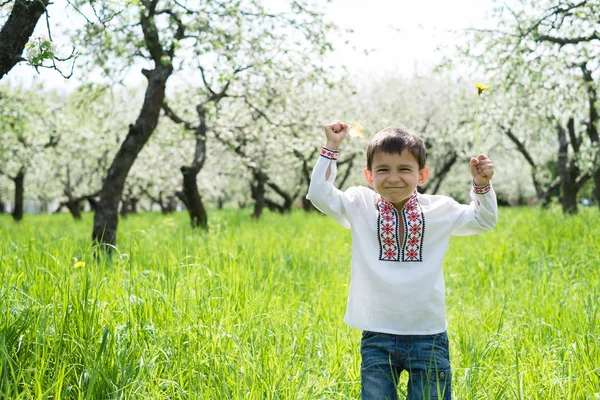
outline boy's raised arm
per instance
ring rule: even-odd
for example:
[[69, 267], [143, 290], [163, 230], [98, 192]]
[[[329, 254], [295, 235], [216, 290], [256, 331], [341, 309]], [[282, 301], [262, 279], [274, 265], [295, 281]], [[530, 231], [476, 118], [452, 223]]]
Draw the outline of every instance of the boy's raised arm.
[[[339, 152], [339, 149], [343, 140], [348, 132], [348, 125], [338, 121], [324, 126], [327, 142], [325, 148], [328, 149]], [[331, 165], [327, 170], [325, 179], [328, 180], [330, 176], [331, 172]]]
[[326, 145], [322, 148], [317, 162], [313, 170], [308, 193], [306, 198], [310, 200], [317, 209], [331, 217], [343, 226], [348, 229], [350, 228], [350, 221], [347, 214], [345, 205], [352, 201], [347, 194], [335, 188], [333, 184], [337, 170], [337, 166], [336, 162], [341, 144], [348, 132], [348, 125], [338, 121], [325, 125]]
[[491, 229], [495, 226], [498, 216], [497, 200], [490, 181], [494, 174], [494, 166], [491, 160], [486, 156], [482, 154], [470, 160], [470, 167], [473, 185], [470, 193], [471, 201], [470, 206], [455, 204], [458, 217], [454, 220], [452, 234], [460, 236], [474, 234]]

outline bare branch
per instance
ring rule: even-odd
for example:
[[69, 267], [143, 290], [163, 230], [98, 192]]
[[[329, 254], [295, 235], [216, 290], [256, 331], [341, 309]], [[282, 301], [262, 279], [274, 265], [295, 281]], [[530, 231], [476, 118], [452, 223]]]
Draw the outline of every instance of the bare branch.
[[167, 14], [176, 21], [177, 29], [174, 35], [174, 40], [171, 46], [167, 51], [167, 54], [172, 58], [173, 58], [175, 51], [176, 46], [176, 42], [180, 40], [184, 37], [185, 33], [185, 25], [179, 17], [173, 10], [169, 9], [164, 9], [162, 10], [156, 10], [154, 15]]
[[90, 20], [89, 19], [85, 13], [84, 13], [69, 0], [67, 0], [67, 4], [70, 6], [79, 14], [85, 19], [88, 24], [93, 25], [95, 24]]
[[175, 0], [175, 4], [181, 8], [187, 12], [185, 13], [191, 14], [189, 15], [194, 14], [194, 11], [181, 4], [179, 1]]
[[216, 95], [215, 94], [215, 93], [212, 89], [207, 80], [206, 77], [204, 69], [201, 65], [197, 66], [199, 67], [201, 74], [202, 79], [205, 86], [212, 96]]
[[596, 31], [590, 36], [586, 36], [570, 38], [563, 38], [546, 35], [540, 35], [536, 41], [541, 42], [546, 41], [544, 42], [549, 42], [558, 44], [562, 46], [569, 44], [577, 44], [583, 42], [590, 42], [594, 40], [600, 40], [600, 32]]
[[584, 0], [577, 4], [572, 4], [566, 8], [561, 8], [562, 4], [549, 8], [547, 14], [541, 18], [534, 24], [525, 32], [524, 36], [528, 36], [530, 34], [536, 29], [545, 21], [552, 17], [553, 15], [557, 15], [562, 12], [566, 14], [573, 9], [580, 7], [586, 4], [588, 0]]
[[165, 101], [163, 101], [162, 106], [163, 110], [164, 110], [166, 115], [174, 122], [178, 124], [182, 124], [186, 130], [196, 130], [197, 128], [191, 123], [185, 120], [184, 120], [178, 116], [176, 114], [168, 105]]
[[504, 132], [512, 142], [516, 145], [518, 150], [525, 158], [532, 168], [536, 168], [536, 164], [529, 152], [527, 150], [523, 142], [520, 141], [512, 131], [512, 129], [503, 126], [502, 128]]

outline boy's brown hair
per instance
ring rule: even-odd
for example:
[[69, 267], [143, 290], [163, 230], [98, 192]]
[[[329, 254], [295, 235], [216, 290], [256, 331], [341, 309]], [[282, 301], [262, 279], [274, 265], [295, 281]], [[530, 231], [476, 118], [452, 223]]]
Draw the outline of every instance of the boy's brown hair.
[[409, 151], [416, 159], [421, 170], [426, 166], [426, 151], [424, 142], [417, 135], [405, 128], [393, 128], [389, 127], [382, 130], [375, 135], [367, 147], [367, 169], [371, 170], [374, 155], [376, 152], [395, 153], [401, 154], [404, 149]]

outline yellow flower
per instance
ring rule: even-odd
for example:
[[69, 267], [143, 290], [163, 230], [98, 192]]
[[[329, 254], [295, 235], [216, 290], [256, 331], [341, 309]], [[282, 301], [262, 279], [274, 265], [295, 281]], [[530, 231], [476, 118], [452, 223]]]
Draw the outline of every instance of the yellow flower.
[[478, 90], [478, 95], [481, 95], [482, 92], [490, 88], [490, 87], [491, 86], [480, 83], [476, 83], [475, 85]]
[[480, 83], [475, 83], [475, 85], [478, 91], [478, 96], [476, 100], [475, 121], [475, 143], [477, 154], [480, 154], [479, 135], [478, 113], [478, 104], [479, 98], [483, 91], [484, 91], [490, 88], [490, 87], [491, 86]]
[[74, 268], [80, 268], [85, 267], [85, 262], [81, 261], [79, 261], [74, 264]]
[[364, 127], [357, 122], [354, 122], [352, 127], [350, 128], [348, 134], [352, 137], [354, 137], [365, 138], [364, 133], [363, 135]]

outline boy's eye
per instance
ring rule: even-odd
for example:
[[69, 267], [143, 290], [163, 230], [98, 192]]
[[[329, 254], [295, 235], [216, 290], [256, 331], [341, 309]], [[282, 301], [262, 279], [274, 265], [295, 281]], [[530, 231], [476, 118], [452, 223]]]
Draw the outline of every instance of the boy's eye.
[[377, 172], [387, 172], [387, 169], [378, 169]]

